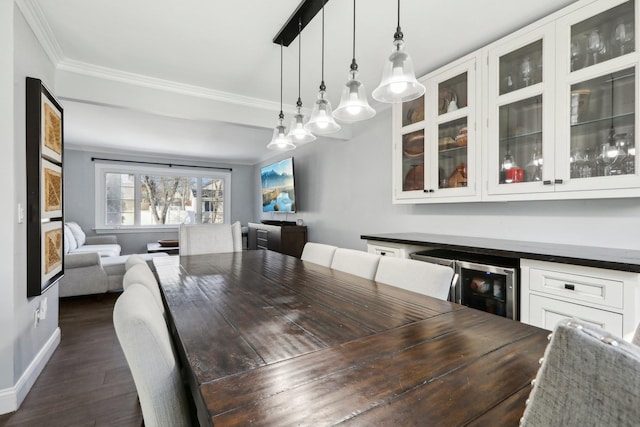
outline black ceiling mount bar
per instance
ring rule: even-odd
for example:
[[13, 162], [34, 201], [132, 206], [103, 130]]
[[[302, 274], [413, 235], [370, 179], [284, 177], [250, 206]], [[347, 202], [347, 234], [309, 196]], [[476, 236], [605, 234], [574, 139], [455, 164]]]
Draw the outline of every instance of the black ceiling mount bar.
[[141, 161], [127, 160], [113, 159], [93, 157], [92, 156], [91, 161], [100, 161], [117, 162], [128, 163], [143, 164], [164, 166], [173, 167], [178, 167], [199, 168], [221, 170], [225, 170], [232, 171], [232, 168], [221, 167], [203, 166], [191, 165], [179, 164], [167, 163], [153, 162]]
[[[309, 22], [313, 19], [318, 12], [322, 9], [323, 3], [325, 4], [330, 0], [303, 0], [292, 14], [284, 25], [273, 39], [273, 43], [282, 44], [288, 47], [295, 39], [298, 35], [298, 31], [304, 29]], [[299, 28], [299, 23], [301, 23], [301, 28]]]

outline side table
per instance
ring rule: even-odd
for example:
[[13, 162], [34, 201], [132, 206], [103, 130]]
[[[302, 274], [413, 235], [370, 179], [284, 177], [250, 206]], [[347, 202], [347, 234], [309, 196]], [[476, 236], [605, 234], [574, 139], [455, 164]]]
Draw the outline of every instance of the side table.
[[150, 242], [152, 243], [147, 243], [147, 252], [149, 253], [153, 253], [164, 252], [170, 255], [179, 255], [179, 246], [161, 246], [159, 243], [155, 242]]

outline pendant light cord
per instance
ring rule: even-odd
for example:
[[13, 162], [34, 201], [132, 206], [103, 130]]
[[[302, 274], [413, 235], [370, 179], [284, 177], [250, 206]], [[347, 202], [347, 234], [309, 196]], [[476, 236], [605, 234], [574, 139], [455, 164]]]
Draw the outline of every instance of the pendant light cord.
[[302, 103], [300, 93], [301, 95], [301, 29], [302, 27], [301, 18], [299, 18], [298, 33], [299, 46], [298, 59], [299, 60], [298, 67], [298, 95], [297, 104], [296, 102], [297, 107], [302, 107]]
[[403, 34], [401, 30], [400, 23], [400, 0], [398, 0], [398, 5], [397, 10], [398, 8], [397, 21], [397, 27], [396, 32], [394, 35], [394, 39], [397, 40], [402, 40], [403, 38]]
[[282, 41], [281, 39], [280, 46], [280, 110], [279, 117], [281, 120], [284, 119], [283, 108], [282, 109], [283, 103], [283, 46]]
[[327, 88], [326, 87], [324, 81], [324, 41], [325, 37], [324, 18], [324, 6], [325, 0], [322, 0], [322, 33], [321, 64], [321, 81], [320, 90], [323, 91]]
[[354, 0], [353, 3], [353, 46], [352, 50], [353, 54], [352, 58], [352, 62], [350, 66], [351, 71], [355, 72], [358, 68], [355, 57], [355, 53], [356, 33], [356, 0]]

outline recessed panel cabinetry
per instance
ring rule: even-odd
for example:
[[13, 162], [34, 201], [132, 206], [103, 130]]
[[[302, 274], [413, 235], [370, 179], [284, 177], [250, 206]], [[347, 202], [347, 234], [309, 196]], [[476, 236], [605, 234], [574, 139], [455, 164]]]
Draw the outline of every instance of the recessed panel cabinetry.
[[476, 188], [478, 180], [478, 164], [479, 154], [476, 135], [476, 126], [478, 110], [478, 67], [479, 55], [475, 53], [420, 79], [427, 89], [424, 96], [416, 100], [394, 105], [393, 117], [394, 127], [393, 184], [393, 200], [397, 203], [441, 202], [450, 200], [467, 201], [476, 199]]
[[640, 321], [640, 302], [639, 298], [640, 284], [639, 275], [636, 273], [534, 260], [521, 259], [521, 322], [552, 330], [560, 319], [575, 317], [593, 324], [606, 330], [629, 341]]
[[[639, 101], [638, 52], [638, 0], [583, 0], [493, 43], [468, 56], [428, 74], [421, 80], [427, 88], [424, 98], [424, 116], [415, 121], [410, 120], [411, 108], [409, 104], [394, 106], [394, 187], [393, 202], [398, 203], [527, 200], [584, 198], [640, 197], [640, 169], [636, 155]], [[423, 141], [424, 151], [417, 149], [419, 139]], [[465, 132], [466, 144], [457, 138]]]

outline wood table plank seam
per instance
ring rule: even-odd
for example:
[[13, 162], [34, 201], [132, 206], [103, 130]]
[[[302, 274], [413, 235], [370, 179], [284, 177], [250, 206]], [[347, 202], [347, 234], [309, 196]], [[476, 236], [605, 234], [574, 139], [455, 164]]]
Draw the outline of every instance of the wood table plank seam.
[[[505, 343], [471, 359], [439, 375], [435, 376], [412, 387], [407, 389], [402, 392], [388, 397], [379, 402], [374, 402], [365, 410], [359, 412], [333, 425], [337, 425], [347, 423], [368, 412], [376, 409], [382, 405], [389, 405], [394, 401], [400, 399], [409, 394], [423, 387], [433, 383], [469, 366], [484, 358], [489, 355], [507, 347], [536, 335], [534, 331], [507, 343]], [[506, 396], [504, 396], [484, 412], [494, 408], [514, 394], [516, 394], [530, 383], [525, 383], [524, 385]], [[464, 425], [469, 424], [484, 414], [479, 414], [475, 417], [465, 421]], [[454, 331], [448, 333], [456, 333]]]
[[[494, 409], [509, 399], [513, 396], [519, 393], [526, 388], [531, 387], [531, 383], [525, 383], [522, 387], [505, 396], [505, 397], [498, 401], [493, 406], [489, 407], [485, 413], [490, 411]], [[481, 418], [485, 414], [476, 414], [476, 416], [464, 422], [461, 426], [462, 427], [468, 426], [477, 420]]]

